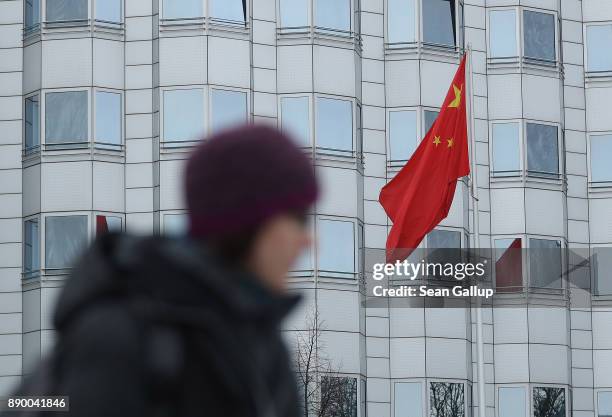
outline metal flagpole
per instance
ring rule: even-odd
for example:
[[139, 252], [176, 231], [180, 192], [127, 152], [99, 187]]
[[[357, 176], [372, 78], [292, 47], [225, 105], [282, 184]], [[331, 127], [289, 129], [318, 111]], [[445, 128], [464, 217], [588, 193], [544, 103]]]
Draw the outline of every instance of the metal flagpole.
[[[472, 51], [471, 43], [469, 43], [467, 50], [468, 55], [467, 62], [469, 69], [469, 120], [468, 126], [470, 139], [470, 157], [471, 163], [470, 192], [472, 199], [473, 230], [474, 236], [474, 248], [480, 248], [479, 222], [478, 193], [476, 162], [476, 148], [474, 114], [473, 78]], [[484, 369], [484, 353], [483, 324], [481, 298], [477, 295], [476, 300], [476, 328], [477, 350], [477, 380], [479, 417], [486, 417], [486, 411]]]

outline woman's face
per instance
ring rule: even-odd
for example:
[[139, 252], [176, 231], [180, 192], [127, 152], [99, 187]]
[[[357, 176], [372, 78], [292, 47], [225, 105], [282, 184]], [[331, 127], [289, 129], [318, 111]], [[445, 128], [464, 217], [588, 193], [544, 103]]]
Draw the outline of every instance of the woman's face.
[[311, 242], [311, 236], [305, 216], [290, 214], [280, 214], [267, 221], [259, 231], [254, 241], [247, 263], [248, 268], [264, 281], [264, 284], [274, 291], [282, 292], [286, 289], [287, 277], [289, 271], [301, 253]]

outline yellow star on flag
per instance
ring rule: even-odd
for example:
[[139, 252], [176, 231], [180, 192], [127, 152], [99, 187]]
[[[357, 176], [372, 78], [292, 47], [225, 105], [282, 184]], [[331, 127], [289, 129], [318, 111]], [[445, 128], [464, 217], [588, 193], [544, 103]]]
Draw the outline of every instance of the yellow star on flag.
[[453, 88], [455, 96], [455, 97], [452, 101], [448, 106], [448, 107], [455, 108], [459, 107], [461, 100], [462, 90], [463, 84], [459, 89], [457, 86], [453, 84]]
[[452, 138], [448, 139], [447, 138], [448, 146], [446, 147], [450, 148], [452, 147], [454, 143], [454, 139]]
[[433, 143], [437, 146], [436, 147], [441, 143], [440, 137], [439, 136], [435, 136]]

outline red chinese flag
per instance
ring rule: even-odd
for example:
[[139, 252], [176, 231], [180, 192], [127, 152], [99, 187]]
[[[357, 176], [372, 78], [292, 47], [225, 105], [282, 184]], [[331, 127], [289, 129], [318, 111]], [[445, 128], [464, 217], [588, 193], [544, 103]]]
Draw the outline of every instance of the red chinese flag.
[[469, 165], [465, 98], [466, 94], [465, 77], [465, 55], [455, 75], [436, 121], [421, 142], [408, 162], [389, 183], [384, 186], [380, 193], [379, 200], [393, 224], [386, 243], [386, 251], [387, 263], [405, 259], [419, 244], [426, 235], [447, 216], [453, 199], [458, 178], [468, 175], [470, 171]]

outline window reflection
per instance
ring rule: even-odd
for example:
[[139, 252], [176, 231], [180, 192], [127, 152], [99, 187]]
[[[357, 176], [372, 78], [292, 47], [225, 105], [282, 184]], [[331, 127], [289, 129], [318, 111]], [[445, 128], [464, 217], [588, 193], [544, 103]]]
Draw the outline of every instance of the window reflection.
[[203, 16], [202, 4], [202, 0], [163, 0], [162, 9], [163, 18], [166, 19], [193, 18]]
[[80, 20], [88, 20], [88, 0], [46, 0], [46, 22], [58, 22]]
[[96, 11], [95, 15], [97, 20], [116, 23], [120, 23], [122, 14], [122, 0], [95, 0]]
[[610, 47], [612, 44], [612, 24], [607, 24], [605, 25], [589, 25], [586, 30], [587, 40], [587, 70], [593, 72], [612, 71], [612, 51]]
[[409, 43], [415, 41], [415, 0], [388, 0], [387, 24], [388, 26], [388, 43], [400, 43], [404, 42]]
[[391, 161], [401, 161], [408, 160], [412, 155], [417, 145], [417, 130], [416, 111], [410, 111], [393, 111], [389, 112], [389, 138], [390, 154], [389, 156]]
[[438, 111], [429, 110], [425, 110], [424, 113], [424, 123], [423, 136], [425, 136], [429, 130], [430, 130], [434, 123], [439, 113]]
[[317, 147], [330, 150], [353, 151], [353, 142], [352, 138], [353, 134], [352, 109], [352, 104], [350, 101], [318, 97], [316, 109], [316, 133]]
[[40, 23], [40, 0], [25, 0], [25, 16], [24, 20], [25, 28], [30, 28], [35, 26]]
[[547, 387], [533, 387], [533, 417], [566, 417], [565, 392], [565, 388]]
[[204, 124], [203, 93], [203, 89], [181, 89], [179, 90], [168, 90], [163, 92], [163, 127], [164, 141], [171, 142], [197, 140], [204, 134]]
[[324, 417], [357, 417], [357, 379], [350, 377], [337, 377], [321, 376], [321, 386], [320, 415]]
[[598, 417], [612, 417], [612, 391], [599, 391], [598, 394], [597, 407], [598, 413]]
[[522, 238], [511, 238], [509, 239], [497, 239], [494, 241], [495, 249], [495, 274], [496, 288], [498, 292], [519, 292], [523, 290], [522, 251]]
[[555, 61], [556, 57], [555, 50], [555, 19], [553, 14], [537, 12], [529, 10], [523, 10], [523, 17], [524, 45], [524, 53], [525, 57], [548, 61]]
[[519, 123], [496, 123], [492, 125], [492, 129], [493, 171], [496, 176], [511, 175], [517, 175], [520, 170], [519, 132]]
[[343, 31], [351, 31], [351, 21], [350, 17], [351, 11], [350, 0], [316, 0], [316, 26], [327, 29]]
[[612, 135], [592, 135], [590, 138], [590, 151], [591, 173], [591, 182], [612, 182], [612, 164], [609, 163], [612, 161]]
[[247, 96], [244, 92], [225, 90], [220, 90], [214, 89], [212, 92], [212, 112], [211, 121], [213, 131], [218, 131], [233, 125], [244, 123], [247, 121]]
[[527, 162], [528, 172], [533, 174], [540, 175], [556, 176], [559, 172], [559, 163], [558, 140], [557, 134], [559, 129], [555, 126], [533, 123], [527, 123], [526, 134], [527, 132]]
[[280, 12], [281, 26], [285, 28], [294, 27], [303, 27], [308, 25], [308, 0], [280, 0]]
[[423, 417], [423, 413], [422, 386], [420, 382], [399, 382], [394, 384], [394, 400], [395, 416]]
[[210, 11], [211, 17], [224, 20], [239, 22], [244, 22], [245, 16], [242, 0], [210, 0]]
[[430, 417], [465, 417], [465, 404], [464, 385], [461, 383], [431, 382], [430, 385]]
[[34, 219], [25, 221], [24, 226], [24, 273], [26, 277], [40, 270], [40, 250], [39, 227], [38, 220]]
[[526, 395], [525, 388], [521, 387], [500, 387], [498, 391], [499, 417], [526, 417]]
[[37, 95], [26, 98], [25, 103], [25, 151], [38, 147], [40, 143], [40, 115], [39, 96]]
[[516, 13], [514, 9], [509, 10], [493, 10], [490, 12], [489, 25], [490, 47], [490, 56], [499, 58], [502, 57], [512, 57], [517, 56], [516, 27]]
[[310, 145], [309, 109], [309, 101], [308, 97], [283, 97], [281, 100], [281, 128], [291, 137], [296, 140], [299, 145], [305, 147]]
[[115, 93], [96, 91], [96, 118], [95, 122], [96, 128], [96, 142], [117, 145], [121, 145], [121, 127], [122, 123], [121, 104], [121, 94]]
[[532, 288], [551, 289], [560, 289], [563, 287], [562, 278], [562, 258], [560, 241], [554, 240], [529, 238], [529, 271], [530, 285]]
[[437, 45], [454, 46], [456, 37], [455, 6], [455, 0], [425, 0], [422, 2], [423, 26], [423, 30], [424, 42]]
[[45, 143], [50, 144], [73, 143], [82, 143], [88, 141], [88, 100], [86, 91], [69, 91], [63, 92], [46, 93], [45, 97]]
[[355, 269], [355, 241], [354, 236], [353, 223], [348, 221], [343, 221], [320, 219], [318, 223], [318, 250], [319, 270], [324, 274], [342, 278], [353, 278], [353, 274]]
[[49, 269], [57, 269], [68, 268], [85, 247], [87, 243], [87, 216], [83, 215], [76, 215], [72, 216], [50, 216], [46, 218], [45, 225], [45, 266]]

